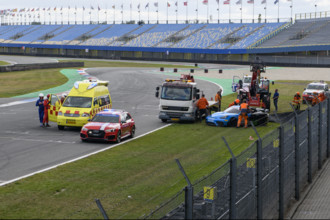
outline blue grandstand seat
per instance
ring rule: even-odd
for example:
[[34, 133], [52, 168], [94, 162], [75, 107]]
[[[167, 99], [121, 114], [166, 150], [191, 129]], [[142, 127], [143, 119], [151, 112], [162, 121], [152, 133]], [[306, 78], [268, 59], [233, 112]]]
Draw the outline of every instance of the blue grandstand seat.
[[150, 30], [135, 38], [123, 45], [123, 46], [138, 47], [151, 47], [155, 45], [170, 36], [174, 34], [188, 26], [187, 24], [159, 24]]
[[242, 24], [208, 24], [206, 27], [174, 45], [173, 47], [178, 48], [206, 48], [210, 46], [229, 34], [236, 30], [242, 26]]
[[110, 44], [120, 37], [140, 27], [136, 24], [117, 24], [119, 25], [114, 25], [112, 26], [108, 29], [94, 36], [81, 44], [86, 45], [105, 45], [103, 46], [109, 45], [114, 46], [114, 44]]
[[[223, 23], [219, 24], [146, 24], [142, 25], [132, 24], [113, 24], [105, 25], [101, 24], [75, 25], [28, 25], [6, 26], [0, 26], [0, 42], [5, 43], [59, 44], [63, 45], [67, 44], [72, 45], [78, 44], [83, 45], [108, 46], [139, 47], [158, 47], [210, 49], [233, 49], [246, 48], [258, 42], [271, 34], [277, 33], [280, 27], [283, 27], [284, 23], [272, 23], [262, 24], [258, 23], [252, 24], [226, 24]], [[240, 40], [233, 44], [228, 44], [227, 38], [235, 38]], [[314, 25], [314, 29], [324, 27], [328, 24], [328, 20], [324, 24]], [[91, 37], [83, 43], [79, 38], [84, 35]], [[45, 41], [40, 38], [47, 34], [53, 37]], [[21, 35], [23, 35], [15, 40], [11, 37]], [[320, 34], [320, 38], [324, 38], [324, 36]], [[128, 38], [121, 38], [124, 36]]]

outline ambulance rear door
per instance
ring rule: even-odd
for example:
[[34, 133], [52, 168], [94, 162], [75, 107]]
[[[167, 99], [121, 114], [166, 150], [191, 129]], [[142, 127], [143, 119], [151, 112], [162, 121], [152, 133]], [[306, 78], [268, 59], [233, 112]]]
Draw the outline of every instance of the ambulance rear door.
[[51, 94], [50, 97], [50, 107], [48, 111], [48, 115], [49, 121], [56, 122], [57, 122], [57, 118], [58, 112], [61, 106], [61, 101], [57, 95], [53, 94]]

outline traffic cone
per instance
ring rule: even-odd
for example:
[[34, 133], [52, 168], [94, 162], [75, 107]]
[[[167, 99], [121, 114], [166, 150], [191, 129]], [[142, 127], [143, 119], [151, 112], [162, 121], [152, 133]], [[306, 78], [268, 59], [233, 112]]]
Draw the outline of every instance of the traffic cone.
[[255, 139], [251, 136], [250, 135], [249, 140], [253, 140]]

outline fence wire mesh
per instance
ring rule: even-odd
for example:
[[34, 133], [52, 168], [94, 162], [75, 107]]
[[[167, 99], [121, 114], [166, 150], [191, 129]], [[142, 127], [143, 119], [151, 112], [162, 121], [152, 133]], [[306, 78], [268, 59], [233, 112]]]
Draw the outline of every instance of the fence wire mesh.
[[322, 162], [324, 162], [326, 160], [327, 156], [327, 142], [328, 138], [327, 133], [328, 113], [327, 115], [328, 109], [328, 104], [325, 102], [321, 102], [320, 104], [321, 112], [320, 110], [321, 116], [321, 134], [320, 132], [321, 148]]
[[317, 105], [310, 109], [311, 113], [312, 111], [311, 124], [311, 135], [312, 151], [312, 175], [314, 176], [318, 169], [318, 159], [319, 141], [319, 105]]
[[280, 134], [279, 129], [277, 129], [265, 136], [262, 140], [263, 152], [262, 151], [263, 159], [262, 157], [263, 162], [263, 166], [262, 185], [263, 196], [262, 200], [263, 206], [263, 214], [264, 212], [263, 218], [270, 219], [276, 218], [278, 215], [279, 205], [277, 201], [279, 200], [279, 137]]
[[[230, 170], [230, 163], [229, 161], [214, 171], [209, 175], [205, 177], [193, 184], [195, 194], [194, 199], [194, 218], [197, 219], [203, 218], [206, 216], [208, 218], [218, 218], [228, 212], [229, 208], [230, 194], [230, 178], [229, 174]], [[208, 193], [203, 190], [205, 186], [209, 186], [215, 188], [216, 192], [215, 199], [212, 201], [204, 201], [204, 193]]]
[[293, 118], [288, 121], [282, 125], [284, 130], [284, 142], [282, 148], [283, 146], [284, 160], [284, 194], [284, 207], [289, 207], [290, 204], [294, 195], [295, 189], [295, 132], [294, 134], [295, 126], [295, 119]]
[[[227, 162], [207, 176], [193, 184], [194, 190], [194, 218], [213, 219], [229, 219], [234, 210], [237, 219], [257, 219], [258, 208], [262, 208], [262, 218], [269, 219], [279, 218], [281, 208], [283, 213], [287, 212], [291, 204], [295, 200], [296, 187], [299, 183], [298, 193], [302, 191], [308, 183], [310, 169], [313, 176], [318, 169], [319, 162], [323, 162], [327, 157], [328, 143], [329, 139], [328, 134], [329, 101], [328, 100], [299, 113], [295, 118], [293, 113], [282, 121], [281, 128], [276, 129], [262, 138], [262, 142], [261, 184], [262, 193], [260, 198], [257, 192], [258, 186], [257, 141], [252, 144], [236, 158], [237, 166], [234, 175], [233, 182], [231, 182], [231, 161]], [[150, 218], [162, 216], [165, 218], [184, 218], [184, 204], [182, 201], [173, 211], [164, 215], [151, 215]], [[216, 195], [213, 202], [205, 200], [203, 186], [209, 186], [216, 189]], [[280, 161], [283, 157], [283, 173], [280, 175]], [[231, 211], [230, 200], [234, 199], [235, 208]], [[235, 198], [231, 198], [231, 190], [235, 190]], [[262, 207], [258, 207], [258, 199], [262, 199], [261, 200]], [[300, 173], [296, 181], [296, 171]], [[283, 192], [281, 193], [281, 180], [282, 182]], [[181, 200], [184, 192], [181, 190]], [[236, 187], [232, 187], [234, 183]], [[299, 153], [298, 158], [296, 154]], [[282, 199], [279, 198], [283, 195]]]
[[237, 219], [252, 219], [256, 218], [256, 209], [257, 205], [256, 194], [257, 193], [256, 188], [256, 171], [257, 167], [256, 162], [256, 156], [257, 142], [254, 142], [250, 147], [237, 157], [237, 187], [236, 200]]
[[303, 111], [298, 117], [298, 121], [299, 143], [299, 168], [300, 166], [299, 173], [299, 181], [300, 191], [307, 185], [308, 175], [308, 111]]

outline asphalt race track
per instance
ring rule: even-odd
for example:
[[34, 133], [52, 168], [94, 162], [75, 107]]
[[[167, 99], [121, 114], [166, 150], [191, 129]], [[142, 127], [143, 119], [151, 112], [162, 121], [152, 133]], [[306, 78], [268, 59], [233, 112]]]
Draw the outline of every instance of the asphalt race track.
[[[0, 138], [0, 184], [47, 168], [85, 155], [108, 147], [114, 144], [108, 143], [84, 143], [80, 141], [79, 134], [80, 129], [65, 129], [63, 132], [58, 130], [56, 124], [51, 123], [52, 127], [48, 128], [39, 127], [38, 111], [34, 101], [28, 103], [4, 107], [0, 107], [0, 121], [1, 125]], [[166, 125], [158, 119], [158, 107], [159, 101], [155, 96], [155, 88], [162, 83], [165, 79], [170, 77], [158, 72], [158, 69], [120, 68], [95, 68], [86, 70], [89, 74], [97, 77], [101, 80], [106, 80], [110, 81], [109, 88], [113, 103], [113, 108], [124, 109], [130, 112], [137, 123], [136, 137]], [[205, 93], [207, 98], [213, 97], [219, 86], [209, 82], [197, 80], [200, 89]], [[10, 99], [0, 99], [0, 105], [18, 100], [14, 98]]]

